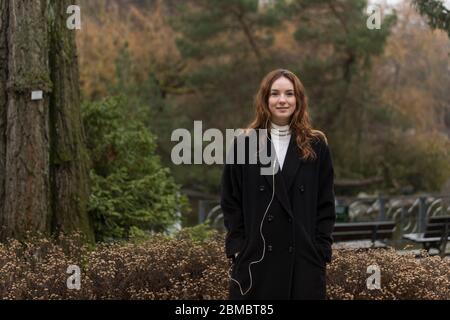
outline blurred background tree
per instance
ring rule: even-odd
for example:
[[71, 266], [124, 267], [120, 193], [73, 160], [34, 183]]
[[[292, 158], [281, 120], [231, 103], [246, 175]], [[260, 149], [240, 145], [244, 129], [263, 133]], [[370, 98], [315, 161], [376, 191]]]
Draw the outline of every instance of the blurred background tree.
[[431, 27], [441, 29], [447, 32], [450, 37], [450, 11], [447, 6], [446, 8], [443, 2], [439, 0], [414, 0], [413, 2], [418, 9], [421, 14], [426, 16]]

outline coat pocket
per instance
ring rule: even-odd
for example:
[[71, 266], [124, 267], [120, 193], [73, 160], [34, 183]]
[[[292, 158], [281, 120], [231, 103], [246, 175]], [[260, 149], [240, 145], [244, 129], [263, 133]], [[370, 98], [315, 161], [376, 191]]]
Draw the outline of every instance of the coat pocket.
[[241, 261], [243, 255], [244, 255], [248, 245], [248, 238], [245, 238], [240, 246], [238, 251], [235, 251], [239, 253], [236, 258], [236, 256], [233, 256], [232, 258], [232, 264], [234, 268], [238, 265], [237, 264]]
[[314, 261], [316, 265], [321, 267], [322, 269], [326, 269], [326, 265], [325, 260], [322, 254], [322, 252], [314, 240], [309, 233], [307, 233], [303, 226], [301, 229], [303, 236], [304, 234], [304, 239], [306, 239], [309, 255]]
[[241, 248], [237, 257], [236, 258], [236, 265], [240, 260], [241, 262], [242, 258], [246, 253], [248, 246], [248, 244], [249, 242], [247, 237], [244, 241], [244, 242]]
[[312, 241], [315, 252], [316, 252], [316, 256], [320, 257], [319, 258], [319, 261], [324, 265], [326, 265], [326, 263], [324, 255], [320, 246], [314, 241]]

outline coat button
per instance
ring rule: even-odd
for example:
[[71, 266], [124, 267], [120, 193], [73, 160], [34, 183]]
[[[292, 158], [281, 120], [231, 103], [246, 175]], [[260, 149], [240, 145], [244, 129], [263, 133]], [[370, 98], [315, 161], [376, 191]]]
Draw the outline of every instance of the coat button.
[[303, 193], [304, 193], [305, 190], [304, 185], [300, 185], [299, 189], [300, 187], [300, 192]]
[[272, 252], [272, 248], [273, 250], [272, 245], [268, 245], [267, 250], [270, 252]]
[[268, 219], [267, 217], [268, 221], [269, 222], [273, 221], [274, 217], [273, 215], [268, 215]]
[[288, 222], [291, 223], [292, 223], [292, 218], [288, 218]]
[[294, 247], [293, 246], [289, 246], [289, 253], [292, 253], [294, 251]]
[[265, 190], [265, 186], [264, 185], [260, 185], [259, 189], [260, 187], [260, 191], [264, 191]]

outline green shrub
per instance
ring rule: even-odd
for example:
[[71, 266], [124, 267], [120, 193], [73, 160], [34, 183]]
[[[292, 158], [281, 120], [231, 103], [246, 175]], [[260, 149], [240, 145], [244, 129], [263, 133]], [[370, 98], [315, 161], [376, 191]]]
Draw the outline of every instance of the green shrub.
[[205, 221], [204, 223], [191, 227], [186, 227], [182, 229], [174, 235], [176, 239], [186, 239], [195, 242], [203, 242], [216, 239], [219, 237], [219, 232], [211, 226], [209, 221]]
[[159, 158], [156, 154], [156, 139], [136, 116], [130, 116], [121, 98], [113, 98], [101, 102], [86, 104], [83, 108], [83, 118], [92, 164], [90, 175], [92, 188], [88, 209], [94, 223], [97, 240], [128, 239], [132, 230], [136, 234], [138, 230], [150, 232], [158, 232], [165, 231], [175, 223], [179, 221], [181, 212], [189, 210], [187, 198], [181, 194], [179, 185], [176, 184], [168, 168], [163, 167]]

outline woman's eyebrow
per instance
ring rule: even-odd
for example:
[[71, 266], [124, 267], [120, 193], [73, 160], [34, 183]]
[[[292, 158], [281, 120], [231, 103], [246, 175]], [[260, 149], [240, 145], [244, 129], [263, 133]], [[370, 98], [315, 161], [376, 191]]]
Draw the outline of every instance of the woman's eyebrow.
[[[280, 91], [277, 89], [271, 89], [271, 91]], [[288, 89], [285, 91], [295, 91], [292, 89]]]

